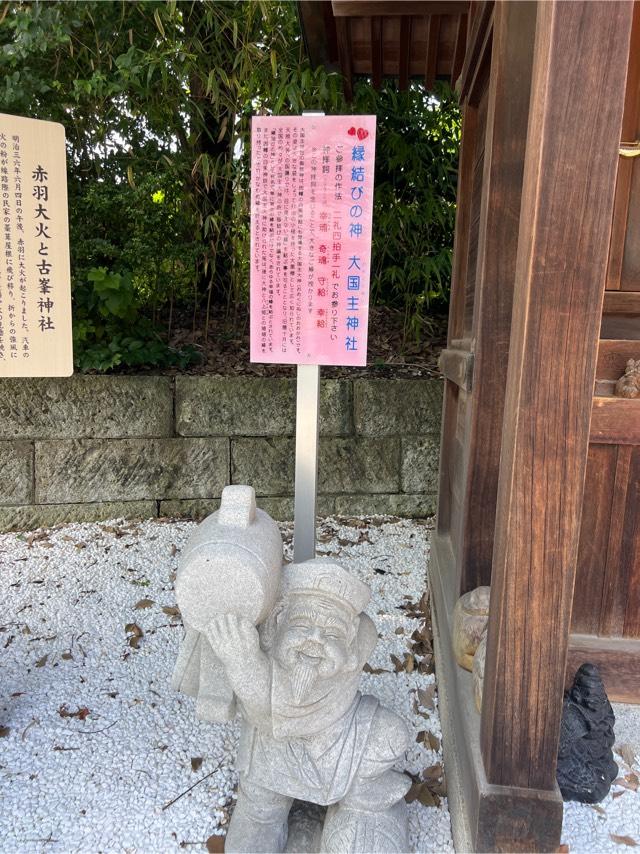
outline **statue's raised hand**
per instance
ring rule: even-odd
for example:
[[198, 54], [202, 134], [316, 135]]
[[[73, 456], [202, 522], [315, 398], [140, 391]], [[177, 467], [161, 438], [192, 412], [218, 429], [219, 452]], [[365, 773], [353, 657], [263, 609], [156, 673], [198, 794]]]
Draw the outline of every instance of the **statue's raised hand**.
[[213, 616], [205, 630], [205, 634], [215, 654], [223, 664], [228, 679], [235, 694], [242, 702], [244, 716], [256, 725], [268, 723], [270, 711], [270, 669], [266, 655], [260, 648], [258, 632], [252, 622], [245, 618], [232, 614]]
[[259, 638], [257, 629], [249, 620], [235, 614], [215, 615], [206, 627], [205, 632], [215, 654], [223, 663], [227, 667], [240, 666], [244, 663], [251, 663], [259, 654]]

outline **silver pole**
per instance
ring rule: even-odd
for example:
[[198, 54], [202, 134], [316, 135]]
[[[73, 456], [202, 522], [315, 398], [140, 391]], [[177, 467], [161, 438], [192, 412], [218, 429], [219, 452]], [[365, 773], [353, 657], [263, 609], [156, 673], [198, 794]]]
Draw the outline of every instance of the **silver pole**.
[[[297, 365], [297, 374], [295, 481], [294, 518], [294, 562], [298, 563], [315, 558], [316, 542], [316, 509], [319, 421], [320, 365]], [[324, 112], [316, 111], [304, 111], [303, 116], [325, 116]]]
[[296, 433], [295, 470], [294, 545], [294, 561], [298, 563], [315, 557], [316, 537], [316, 510], [319, 416], [320, 365], [297, 365]]

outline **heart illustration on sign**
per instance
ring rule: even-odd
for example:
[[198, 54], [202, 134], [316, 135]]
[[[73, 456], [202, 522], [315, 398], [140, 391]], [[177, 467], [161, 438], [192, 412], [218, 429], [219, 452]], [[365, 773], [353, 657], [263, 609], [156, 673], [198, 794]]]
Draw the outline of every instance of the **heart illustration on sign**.
[[369, 134], [367, 130], [363, 128], [358, 128], [357, 131], [357, 136], [359, 140], [364, 140]]
[[356, 128], [352, 126], [352, 127], [349, 128], [348, 133], [350, 135], [355, 136], [356, 134]]

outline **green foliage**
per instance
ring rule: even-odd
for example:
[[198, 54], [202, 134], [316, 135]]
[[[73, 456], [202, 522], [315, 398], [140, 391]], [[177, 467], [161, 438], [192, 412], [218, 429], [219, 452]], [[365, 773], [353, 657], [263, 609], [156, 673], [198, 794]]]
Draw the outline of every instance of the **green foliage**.
[[429, 309], [446, 307], [449, 296], [453, 236], [455, 221], [455, 202], [460, 121], [457, 100], [448, 86], [443, 85], [433, 94], [426, 93], [421, 85], [413, 84], [407, 92], [397, 92], [393, 83], [386, 83], [379, 94], [366, 84], [359, 84], [354, 95], [354, 110], [358, 113], [376, 113], [378, 125], [376, 159], [372, 268], [372, 301], [400, 308], [405, 312], [405, 331], [418, 337]]
[[116, 367], [139, 367], [151, 365], [159, 367], [177, 366], [183, 369], [198, 359], [194, 348], [185, 348], [179, 351], [169, 347], [161, 339], [150, 320], [141, 315], [138, 308], [138, 297], [130, 274], [111, 273], [103, 267], [89, 270], [86, 284], [74, 292], [74, 350], [78, 367], [82, 370], [108, 371]]
[[[78, 368], [102, 370], [137, 364], [164, 365], [181, 358], [166, 347], [178, 313], [203, 316], [206, 331], [212, 309], [232, 312], [248, 299], [250, 116], [256, 113], [285, 114], [314, 109], [329, 113], [374, 112], [379, 116], [374, 232], [373, 298], [405, 309], [408, 330], [418, 328], [432, 305], [447, 299], [459, 121], [454, 97], [445, 89], [429, 100], [419, 86], [399, 95], [391, 84], [377, 94], [367, 84], [358, 85], [353, 105], [344, 103], [339, 75], [311, 68], [303, 49], [296, 4], [279, 0], [166, 0], [68, 0], [64, 2], [7, 2], [0, 34], [0, 111], [63, 122], [67, 135], [74, 319]], [[112, 291], [122, 289], [121, 301]]]

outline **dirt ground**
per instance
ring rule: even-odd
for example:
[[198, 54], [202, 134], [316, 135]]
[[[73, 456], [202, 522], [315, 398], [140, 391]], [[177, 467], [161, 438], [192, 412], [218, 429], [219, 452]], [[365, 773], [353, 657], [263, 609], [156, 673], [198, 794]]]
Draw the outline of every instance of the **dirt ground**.
[[[403, 378], [440, 377], [437, 361], [446, 339], [446, 315], [434, 315], [421, 331], [420, 341], [405, 335], [403, 312], [378, 306], [370, 310], [369, 337], [367, 367], [361, 368], [324, 367], [322, 374], [326, 378], [357, 377]], [[252, 364], [249, 360], [249, 320], [247, 311], [243, 309], [243, 313], [232, 325], [223, 315], [214, 315], [209, 323], [208, 340], [205, 345], [205, 322], [200, 319], [182, 318], [171, 337], [171, 346], [180, 347], [191, 344], [202, 353], [202, 362], [182, 372], [177, 369], [169, 369], [161, 373], [169, 374], [184, 373], [198, 375], [202, 374], [287, 377], [295, 376], [295, 367], [286, 365]], [[159, 373], [155, 369], [147, 373]]]

